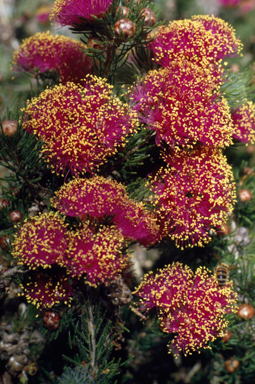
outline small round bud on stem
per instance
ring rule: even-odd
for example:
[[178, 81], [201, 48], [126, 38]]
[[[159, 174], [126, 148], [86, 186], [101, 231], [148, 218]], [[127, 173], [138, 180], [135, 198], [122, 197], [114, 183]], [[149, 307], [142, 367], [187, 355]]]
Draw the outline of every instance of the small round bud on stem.
[[8, 206], [8, 200], [4, 198], [0, 198], [0, 210], [3, 208]]
[[225, 332], [224, 337], [223, 335], [222, 340], [225, 344], [229, 339], [230, 341], [230, 339], [232, 335], [230, 330], [228, 328]]
[[240, 67], [237, 63], [233, 63], [230, 67], [230, 69], [232, 73], [239, 72], [240, 71]]
[[129, 38], [130, 38], [135, 34], [136, 30], [135, 24], [130, 20], [125, 18], [117, 21], [114, 25], [114, 29], [115, 35], [119, 37], [123, 36], [123, 39], [126, 40]]
[[8, 236], [5, 235], [1, 237], [0, 240], [0, 247], [1, 249], [6, 251], [9, 250], [10, 238], [9, 240]]
[[9, 218], [11, 222], [16, 223], [14, 222], [19, 222], [22, 218], [22, 213], [20, 211], [16, 210], [12, 211], [9, 214]]
[[240, 366], [240, 362], [236, 359], [232, 357], [232, 358], [229, 359], [225, 361], [224, 366], [225, 369], [230, 373], [232, 373], [238, 370]]
[[252, 198], [252, 193], [247, 189], [241, 189], [240, 191], [239, 189], [238, 195], [241, 202], [249, 202]]
[[12, 138], [17, 130], [17, 121], [10, 119], [11, 120], [6, 120], [2, 121], [2, 127], [4, 134]]
[[224, 225], [223, 223], [222, 229], [218, 232], [218, 236], [225, 236], [230, 234], [230, 230], [229, 226], [225, 223]]
[[128, 8], [124, 6], [121, 6], [117, 7], [115, 15], [117, 15], [119, 13], [122, 18], [127, 18], [128, 16], [131, 12], [132, 11]]
[[43, 312], [42, 317], [43, 325], [48, 329], [53, 331], [57, 329], [59, 327], [60, 323], [60, 317], [58, 313], [52, 310], [48, 310]]
[[248, 155], [253, 156], [255, 151], [255, 147], [254, 144], [249, 144], [246, 148], [246, 153], [247, 151]]
[[248, 320], [252, 319], [255, 315], [255, 309], [252, 305], [248, 304], [242, 304], [239, 308], [237, 312], [237, 314], [241, 319]]
[[102, 50], [103, 46], [98, 42], [102, 39], [98, 38], [94, 39], [93, 37], [90, 37], [87, 42], [87, 47], [90, 48], [98, 50]]
[[147, 26], [153, 26], [156, 22], [156, 17], [154, 13], [149, 9], [147, 8], [143, 8], [139, 13], [140, 16], [141, 14], [144, 19], [144, 25]]

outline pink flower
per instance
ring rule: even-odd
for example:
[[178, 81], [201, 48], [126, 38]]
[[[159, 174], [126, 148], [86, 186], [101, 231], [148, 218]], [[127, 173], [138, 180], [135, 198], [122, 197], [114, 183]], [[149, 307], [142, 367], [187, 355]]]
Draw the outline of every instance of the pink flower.
[[156, 218], [154, 214], [146, 209], [144, 203], [140, 202], [135, 202], [134, 200], [128, 199], [125, 204], [121, 205], [116, 204], [114, 215], [112, 220], [121, 230], [123, 235], [128, 238], [133, 240], [138, 241], [143, 245], [146, 246], [154, 244], [160, 239], [159, 228], [156, 222]]
[[69, 232], [69, 239], [67, 251], [67, 261], [66, 265], [67, 271], [72, 277], [76, 277], [80, 278], [84, 274], [86, 284], [97, 287], [96, 286], [101, 283], [105, 283], [112, 280], [121, 274], [122, 270], [129, 265], [129, 260], [128, 256], [122, 254], [122, 249], [124, 246], [124, 239], [120, 232], [114, 228], [101, 227], [96, 231], [90, 228], [86, 222], [83, 227], [78, 231], [74, 232]]
[[155, 57], [155, 61], [164, 67], [170, 65], [173, 60], [188, 60], [201, 66], [207, 67], [210, 64], [219, 63], [224, 57], [238, 55], [240, 52], [242, 45], [240, 41], [235, 36], [233, 28], [229, 26], [226, 22], [219, 18], [207, 15], [205, 16], [193, 16], [191, 21], [187, 19], [170, 22], [168, 27], [164, 26], [160, 27], [154, 39], [150, 45]]
[[151, 273], [145, 276], [140, 286], [136, 289], [135, 294], [140, 297], [140, 302], [138, 305], [141, 310], [145, 308], [148, 310], [156, 306], [160, 322], [160, 327], [163, 332], [177, 334], [172, 341], [172, 345], [169, 345], [170, 349], [174, 349], [176, 357], [182, 351], [186, 355], [203, 348], [211, 348], [207, 345], [209, 341], [214, 341], [217, 337], [221, 337], [228, 323], [223, 316], [228, 313], [236, 312], [235, 302], [236, 304], [237, 294], [233, 292], [233, 282], [229, 282], [222, 288], [219, 287], [215, 276], [210, 276], [210, 271], [204, 268], [199, 267], [194, 275], [187, 265], [184, 269], [181, 263], [174, 263], [158, 271], [155, 278]]
[[242, 16], [246, 15], [249, 12], [253, 11], [255, 7], [255, 0], [245, 0], [240, 3], [239, 11], [239, 15]]
[[210, 230], [214, 231], [221, 230], [229, 215], [232, 211], [235, 200], [235, 193], [231, 168], [227, 163], [226, 159], [218, 149], [212, 149], [204, 147], [191, 151], [179, 150], [177, 149], [170, 154], [165, 156], [165, 159], [168, 164], [166, 168], [161, 168], [155, 177], [151, 181], [149, 187], [154, 193], [152, 198], [157, 209], [156, 213], [163, 237], [168, 236], [176, 242], [177, 247], [194, 246], [194, 245], [203, 246], [203, 243], [208, 243], [211, 239], [209, 233]]
[[57, 193], [56, 191], [56, 196], [53, 200], [53, 206], [67, 216], [78, 216], [83, 219], [87, 217], [96, 218], [102, 222], [106, 219], [112, 223], [115, 223], [125, 238], [141, 241], [144, 244], [155, 243], [158, 239], [159, 235], [154, 215], [146, 209], [143, 203], [139, 203], [129, 198], [123, 185], [115, 181], [98, 176], [88, 179], [75, 179], [66, 184], [65, 183]]
[[44, 143], [42, 152], [47, 158], [55, 172], [59, 173], [70, 172], [76, 176], [80, 173], [93, 172], [97, 167], [105, 162], [107, 157], [115, 154], [119, 147], [124, 147], [126, 142], [126, 135], [134, 132], [137, 122], [135, 113], [128, 110], [127, 106], [121, 103], [119, 99], [113, 95], [112, 88], [104, 79], [93, 76], [87, 75], [85, 80], [80, 84], [69, 83], [44, 90], [39, 97], [27, 102], [23, 123], [23, 128], [29, 132], [37, 135]]
[[46, 25], [49, 24], [49, 17], [51, 13], [52, 9], [52, 6], [50, 5], [43, 5], [45, 6], [41, 6], [36, 10], [35, 14], [35, 18], [38, 23], [42, 25]]
[[68, 305], [72, 299], [73, 290], [68, 281], [68, 278], [64, 275], [48, 276], [40, 274], [36, 276], [35, 282], [34, 280], [24, 286], [21, 285], [24, 291], [24, 295], [29, 303], [36, 305], [36, 307], [42, 310], [46, 308], [50, 308], [59, 303], [64, 301], [64, 304]]
[[140, 297], [140, 303], [137, 304], [140, 311], [148, 311], [154, 307], [163, 309], [167, 312], [174, 310], [179, 303], [187, 289], [190, 289], [192, 285], [192, 281], [193, 273], [187, 265], [183, 269], [183, 265], [177, 262], [162, 269], [157, 271], [156, 275], [151, 271], [143, 277], [143, 280], [134, 293]]
[[44, 74], [50, 75], [51, 71], [55, 72], [58, 76], [61, 82], [65, 83], [69, 81], [79, 82], [85, 77], [87, 73], [91, 73], [92, 60], [81, 50], [84, 49], [84, 45], [80, 42], [62, 35], [52, 35], [49, 31], [41, 33], [38, 33], [24, 40], [22, 44], [14, 54], [12, 64], [12, 69], [15, 71], [25, 71], [37, 76]]
[[13, 244], [13, 250], [12, 255], [18, 260], [18, 264], [27, 266], [31, 269], [35, 269], [40, 266], [44, 268], [50, 267], [53, 264], [63, 265], [64, 256], [67, 244], [65, 239], [66, 231], [66, 224], [64, 224], [64, 219], [60, 218], [57, 213], [56, 215], [51, 212], [34, 217], [30, 220], [25, 220], [15, 237]]
[[88, 20], [93, 20], [93, 16], [96, 16], [98, 18], [102, 18], [104, 13], [106, 13], [112, 2], [112, 0], [95, 0], [91, 1], [83, 0], [56, 0], [53, 7], [52, 12], [50, 19], [56, 22], [62, 26], [66, 26], [70, 25], [73, 26], [78, 25], [83, 23], [83, 19]]
[[198, 141], [208, 146], [212, 146], [223, 147], [231, 144], [231, 137], [233, 130], [228, 105], [224, 98], [219, 99], [220, 94], [218, 89], [219, 85], [217, 79], [212, 75], [210, 70], [202, 68], [188, 61], [176, 61], [171, 63], [168, 68], [152, 71], [147, 74], [142, 81], [138, 83], [130, 93], [130, 98], [133, 104], [133, 107], [139, 114], [140, 121], [147, 127], [156, 131], [156, 144], [159, 145], [162, 140], [172, 147], [176, 145], [184, 145], [188, 146], [193, 145]]
[[245, 143], [248, 143], [253, 144], [255, 141], [255, 105], [251, 102], [246, 102], [248, 103], [244, 105], [233, 110], [231, 115], [234, 125], [234, 132], [233, 137]]
[[222, 6], [227, 7], [236, 7], [244, 0], [218, 0], [218, 1]]
[[215, 60], [220, 60], [226, 57], [233, 57], [239, 55], [241, 50], [243, 46], [239, 38], [236, 38], [234, 28], [225, 21], [219, 18], [214, 16], [204, 15], [199, 15], [197, 16], [192, 16], [192, 21], [196, 22], [200, 22], [204, 27], [206, 31], [211, 33], [213, 37], [213, 42], [215, 45]]

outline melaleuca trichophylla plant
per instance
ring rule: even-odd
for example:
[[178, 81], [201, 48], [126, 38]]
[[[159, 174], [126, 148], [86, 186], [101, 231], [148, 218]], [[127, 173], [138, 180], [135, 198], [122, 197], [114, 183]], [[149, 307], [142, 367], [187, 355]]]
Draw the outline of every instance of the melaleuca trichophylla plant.
[[[26, 102], [20, 122], [25, 133], [34, 136], [42, 144], [38, 156], [43, 159], [58, 182], [50, 189], [47, 211], [28, 217], [18, 226], [12, 246], [12, 255], [16, 264], [26, 272], [22, 278], [21, 286], [26, 300], [36, 306], [40, 314], [49, 309], [63, 313], [85, 305], [95, 306], [92, 292], [98, 292], [97, 300], [106, 307], [105, 318], [112, 320], [113, 332], [121, 332], [116, 323], [121, 323], [120, 308], [127, 304], [144, 319], [144, 313], [156, 307], [160, 328], [164, 333], [176, 334], [170, 348], [177, 356], [181, 350], [186, 354], [209, 347], [208, 343], [222, 336], [227, 324], [226, 315], [235, 311], [236, 296], [231, 282], [220, 288], [213, 273], [201, 267], [195, 273], [187, 266], [169, 261], [169, 265], [155, 273], [149, 272], [134, 293], [141, 300], [134, 309], [131, 304], [132, 260], [129, 250], [131, 245], [138, 242], [145, 247], [159, 247], [169, 237], [178, 248], [203, 247], [224, 227], [236, 201], [232, 170], [222, 151], [236, 140], [253, 144], [255, 137], [254, 120], [254, 105], [249, 101], [231, 108], [220, 87], [228, 82], [224, 60], [240, 54], [242, 45], [230, 25], [215, 16], [195, 16], [190, 20], [173, 21], [167, 26], [159, 26], [151, 4], [143, 0], [122, 1], [98, 0], [92, 1], [56, 0], [50, 18], [58, 26], [70, 26], [72, 31], [82, 33], [82, 42], [46, 32], [27, 38], [14, 55], [12, 65], [14, 71], [28, 73], [46, 87], [39, 95]], [[97, 376], [99, 368], [95, 362], [90, 360], [93, 373]], [[147, 59], [143, 62], [138, 59], [142, 56]]]

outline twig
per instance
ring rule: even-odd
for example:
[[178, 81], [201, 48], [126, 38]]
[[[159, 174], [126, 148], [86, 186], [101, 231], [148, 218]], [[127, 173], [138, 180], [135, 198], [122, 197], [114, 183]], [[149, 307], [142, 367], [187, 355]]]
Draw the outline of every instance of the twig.
[[98, 368], [95, 361], [96, 353], [96, 348], [95, 331], [95, 327], [94, 323], [92, 307], [90, 303], [89, 302], [88, 308], [88, 312], [89, 316], [87, 320], [88, 327], [90, 338], [90, 362], [92, 369], [93, 373], [98, 373]]

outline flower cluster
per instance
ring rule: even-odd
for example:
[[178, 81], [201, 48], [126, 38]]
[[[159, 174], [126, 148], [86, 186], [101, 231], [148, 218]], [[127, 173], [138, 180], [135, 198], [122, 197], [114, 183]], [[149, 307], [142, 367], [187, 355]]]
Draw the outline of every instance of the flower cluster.
[[90, 2], [86, 0], [82, 0], [78, 1], [74, 0], [56, 0], [53, 7], [52, 12], [50, 19], [62, 26], [73, 26], [81, 24], [85, 20], [93, 20], [93, 16], [96, 16], [98, 18], [102, 18], [107, 11], [113, 0], [94, 0]]
[[219, 79], [212, 75], [211, 71], [198, 66], [191, 62], [179, 60], [171, 63], [167, 68], [149, 72], [140, 83], [135, 86], [130, 97], [134, 104], [134, 108], [139, 114], [140, 119], [147, 127], [156, 131], [156, 143], [158, 146], [163, 139], [169, 146], [180, 145], [192, 145], [198, 142], [211, 146], [223, 147], [231, 145], [231, 136], [233, 132], [229, 108], [227, 102], [223, 98], [219, 101], [219, 92], [216, 91], [219, 84]]
[[65, 183], [57, 193], [56, 191], [56, 196], [53, 200], [53, 207], [57, 209], [65, 215], [70, 216], [84, 218], [89, 217], [103, 220], [106, 218], [117, 225], [124, 237], [138, 241], [145, 245], [155, 243], [158, 239], [158, 229], [154, 215], [147, 210], [143, 203], [138, 203], [129, 198], [123, 185], [115, 181], [98, 176], [95, 176], [89, 179], [75, 179], [66, 184]]
[[172, 61], [178, 59], [183, 59], [191, 61], [201, 66], [215, 65], [215, 62], [219, 63], [223, 58], [239, 54], [242, 47], [240, 40], [236, 39], [233, 28], [221, 19], [213, 16], [204, 15], [206, 16], [193, 16], [191, 20], [182, 20], [170, 22], [168, 27], [162, 26], [158, 31], [150, 46], [154, 54], [156, 62], [166, 68]]
[[154, 276], [153, 272], [151, 271], [145, 275], [141, 283], [134, 293], [140, 297], [139, 310], [146, 313], [153, 308], [164, 308], [168, 311], [171, 311], [176, 308], [181, 301], [184, 292], [191, 288], [192, 284], [193, 273], [190, 268], [179, 263], [174, 263], [170, 266], [166, 267]]
[[157, 208], [157, 214], [158, 222], [161, 228], [162, 236], [168, 236], [175, 241], [177, 246], [192, 246], [197, 245], [202, 246], [210, 241], [209, 231], [221, 230], [227, 218], [232, 211], [235, 200], [235, 194], [232, 174], [231, 169], [221, 151], [217, 149], [211, 149], [207, 147], [201, 147], [200, 149], [190, 150], [189, 152], [185, 150], [177, 150], [173, 151], [169, 154], [165, 155], [166, 167], [160, 169], [156, 176], [151, 181], [149, 187], [154, 193], [154, 203]]
[[136, 115], [120, 102], [118, 98], [113, 95], [112, 88], [105, 80], [88, 74], [82, 84], [67, 83], [66, 85], [58, 85], [51, 89], [47, 89], [40, 94], [40, 96], [27, 103], [22, 127], [29, 132], [37, 135], [44, 143], [42, 151], [46, 156], [54, 171], [58, 173], [67, 171], [77, 176], [79, 172], [84, 173], [88, 171], [93, 172], [95, 168], [105, 162], [106, 157], [111, 156], [117, 152], [117, 147], [125, 146], [125, 136], [134, 131], [137, 124]]
[[47, 276], [44, 274], [38, 274], [36, 278], [25, 285], [26, 286], [21, 285], [24, 291], [24, 295], [29, 303], [31, 303], [37, 307], [37, 308], [42, 310], [46, 308], [50, 308], [61, 302], [69, 306], [72, 299], [73, 289], [69, 282], [67, 277], [63, 274], [59, 274], [54, 276]]
[[66, 225], [63, 218], [60, 218], [58, 214], [48, 213], [50, 214], [43, 214], [33, 218], [29, 221], [26, 219], [21, 227], [15, 236], [15, 239], [13, 243], [13, 256], [17, 258], [17, 264], [25, 265], [32, 269], [35, 269], [40, 266], [44, 268], [48, 268], [53, 264], [63, 265], [63, 259], [67, 244], [66, 243]]
[[[17, 261], [17, 264], [28, 267], [37, 273], [36, 277], [30, 282], [22, 287], [25, 295], [29, 302], [31, 302], [41, 308], [50, 307], [61, 302], [67, 303], [74, 292], [72, 285], [68, 280], [68, 276], [76, 280], [83, 278], [84, 283], [95, 286], [106, 283], [113, 280], [118, 277], [125, 268], [130, 266], [129, 257], [127, 253], [123, 255], [123, 249], [126, 247], [125, 240], [120, 231], [113, 227], [98, 226], [94, 227], [85, 222], [77, 230], [68, 230], [63, 218], [60, 218], [58, 213], [50, 213], [52, 212], [33, 217], [30, 221], [25, 220], [24, 224], [20, 227], [14, 241], [12, 254]], [[61, 270], [62, 272], [55, 276], [54, 274], [56, 270]], [[44, 273], [41, 272], [43, 267]]]
[[129, 260], [128, 256], [123, 256], [121, 251], [124, 244], [124, 238], [116, 228], [101, 227], [97, 233], [89, 228], [88, 224], [85, 224], [79, 231], [73, 232], [69, 232], [69, 239], [67, 251], [67, 273], [74, 277], [80, 277], [85, 274], [87, 284], [97, 287], [98, 283], [106, 283], [107, 281], [111, 281], [122, 272], [125, 267], [129, 265]]
[[251, 102], [246, 102], [248, 103], [244, 105], [233, 110], [231, 114], [234, 126], [234, 130], [233, 137], [245, 143], [249, 143], [253, 144], [255, 141], [255, 105]]
[[178, 246], [201, 246], [210, 241], [209, 231], [214, 232], [221, 229], [233, 208], [235, 202], [232, 173], [221, 151], [232, 143], [235, 122], [231, 115], [229, 106], [221, 91], [221, 86], [226, 80], [222, 63], [223, 58], [239, 54], [242, 45], [235, 36], [233, 28], [219, 18], [212, 16], [193, 16], [191, 20], [172, 21], [168, 27], [162, 26], [155, 34], [154, 39], [150, 44], [158, 69], [150, 71], [128, 91], [133, 109], [138, 113], [139, 120], [146, 128], [154, 130], [156, 144], [168, 154], [162, 156], [166, 164], [155, 176], [150, 178], [148, 186], [154, 193], [153, 198], [162, 238], [169, 236]]
[[141, 298], [138, 306], [140, 311], [149, 310], [155, 306], [157, 310], [160, 323], [160, 327], [163, 332], [177, 334], [172, 341], [172, 345], [169, 345], [170, 351], [175, 350], [176, 357], [182, 351], [186, 355], [203, 348], [209, 348], [208, 343], [223, 335], [224, 330], [227, 326], [228, 322], [224, 319], [224, 315], [236, 311], [235, 305], [237, 296], [232, 290], [233, 282], [229, 282], [223, 287], [219, 287], [215, 276], [211, 276], [210, 271], [204, 268], [198, 268], [194, 274], [188, 267], [178, 263], [174, 263], [161, 270], [158, 270], [155, 276], [151, 273], [145, 275], [141, 284], [134, 293]]
[[68, 37], [61, 35], [52, 35], [49, 31], [41, 33], [38, 33], [24, 40], [18, 50], [14, 52], [12, 64], [12, 69], [15, 71], [25, 71], [37, 76], [41, 74], [46, 74], [50, 75], [52, 71], [56, 73], [62, 83], [70, 81], [77, 83], [86, 76], [87, 73], [91, 73], [91, 67], [92, 61], [84, 52], [84, 46], [82, 43]]

